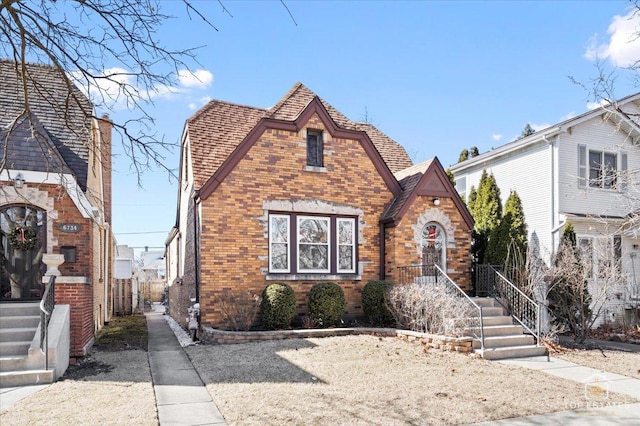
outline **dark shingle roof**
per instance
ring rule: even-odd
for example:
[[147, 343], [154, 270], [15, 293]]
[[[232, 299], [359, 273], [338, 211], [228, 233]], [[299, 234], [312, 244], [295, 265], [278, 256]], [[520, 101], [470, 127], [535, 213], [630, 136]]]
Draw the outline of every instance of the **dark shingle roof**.
[[[300, 83], [296, 83], [278, 103], [267, 110], [220, 101], [211, 101], [197, 113], [186, 121], [193, 155], [193, 169], [196, 188], [201, 187], [216, 171], [240, 143], [262, 118], [287, 121], [294, 121], [317, 95]], [[365, 131], [391, 171], [396, 172], [412, 165], [411, 160], [402, 146], [369, 124], [352, 122], [324, 100], [319, 99], [337, 126], [343, 129]]]
[[[91, 120], [93, 108], [89, 100], [74, 86], [69, 88], [59, 70], [53, 66], [38, 64], [24, 64], [25, 75], [21, 64], [7, 60], [0, 60], [0, 127], [6, 131], [15, 127], [15, 123], [25, 118], [25, 109], [24, 92], [22, 86], [25, 81], [29, 95], [28, 100], [32, 117], [36, 117], [39, 123], [46, 131], [49, 142], [55, 145], [41, 151], [53, 154], [56, 150], [62, 158], [51, 157], [45, 158], [36, 154], [26, 157], [16, 154], [11, 168], [44, 171], [56, 171], [55, 166], [61, 167], [63, 161], [72, 171], [82, 188], [86, 190], [89, 151], [91, 139]], [[46, 138], [37, 138], [40, 145], [48, 143]], [[47, 161], [45, 165], [34, 165], [35, 161]], [[21, 131], [29, 131], [29, 127], [20, 126]], [[18, 133], [10, 137], [17, 143]]]
[[9, 169], [37, 171], [53, 173], [69, 173], [70, 169], [65, 163], [46, 130], [45, 130], [37, 116], [33, 115], [29, 118], [26, 114], [13, 124], [12, 128], [0, 128], [0, 140], [6, 143], [7, 151], [5, 156], [5, 143], [0, 143], [0, 158], [6, 158], [5, 167]]

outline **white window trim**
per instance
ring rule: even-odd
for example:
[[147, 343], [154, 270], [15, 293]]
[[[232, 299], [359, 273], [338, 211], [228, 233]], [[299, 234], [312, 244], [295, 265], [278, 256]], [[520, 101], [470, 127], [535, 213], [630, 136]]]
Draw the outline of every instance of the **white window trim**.
[[[300, 273], [330, 273], [331, 269], [331, 218], [324, 216], [297, 216], [296, 231], [296, 247], [297, 271]], [[304, 220], [325, 220], [327, 223], [327, 240], [326, 244], [327, 250], [327, 269], [302, 269], [300, 262], [301, 257], [300, 254], [300, 223]], [[322, 245], [322, 243], [312, 243], [315, 245]], [[302, 244], [308, 244], [307, 242]]]
[[[356, 228], [355, 218], [337, 218], [336, 221], [336, 245], [337, 253], [336, 251], [337, 271], [339, 273], [356, 273], [356, 234], [355, 236]], [[352, 249], [352, 258], [351, 260], [352, 268], [348, 269], [340, 269], [340, 246], [350, 246]], [[340, 222], [346, 222], [351, 223], [352, 228], [352, 232], [351, 236], [352, 240], [350, 244], [340, 244], [340, 237], [339, 233], [340, 229]]]
[[[276, 273], [289, 273], [291, 270], [291, 248], [290, 233], [291, 229], [290, 216], [288, 215], [282, 215], [274, 214], [269, 216], [269, 271]], [[273, 252], [272, 248], [272, 244], [283, 244], [278, 242], [273, 242], [271, 239], [272, 235], [271, 231], [272, 229], [272, 219], [277, 218], [285, 218], [287, 223], [287, 239], [286, 243], [287, 247], [286, 251], [287, 257], [287, 269], [280, 269], [272, 268], [272, 256]]]

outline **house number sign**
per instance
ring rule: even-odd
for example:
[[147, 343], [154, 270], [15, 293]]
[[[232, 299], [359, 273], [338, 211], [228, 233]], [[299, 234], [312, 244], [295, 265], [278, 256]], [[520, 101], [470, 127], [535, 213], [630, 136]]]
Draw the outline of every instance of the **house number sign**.
[[58, 229], [63, 232], [70, 233], [76, 233], [81, 232], [82, 228], [80, 224], [72, 223], [63, 223], [58, 225]]

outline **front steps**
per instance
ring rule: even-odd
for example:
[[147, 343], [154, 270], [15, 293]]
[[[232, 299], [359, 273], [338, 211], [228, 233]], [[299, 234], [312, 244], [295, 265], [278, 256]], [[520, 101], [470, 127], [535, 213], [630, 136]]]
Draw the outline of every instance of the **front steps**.
[[[511, 358], [519, 358], [546, 355], [546, 348], [536, 345], [534, 337], [529, 334], [525, 334], [522, 326], [514, 324], [512, 317], [504, 312], [504, 309], [492, 298], [471, 298], [474, 302], [483, 308], [483, 319], [484, 349], [481, 353], [482, 357], [489, 360], [495, 360]], [[481, 348], [481, 343], [479, 339], [474, 339], [472, 347], [480, 353]]]
[[54, 379], [54, 370], [43, 370], [44, 364], [44, 356], [39, 347], [33, 348], [36, 333], [39, 329], [40, 317], [39, 303], [0, 303], [0, 387], [8, 387], [52, 383]]

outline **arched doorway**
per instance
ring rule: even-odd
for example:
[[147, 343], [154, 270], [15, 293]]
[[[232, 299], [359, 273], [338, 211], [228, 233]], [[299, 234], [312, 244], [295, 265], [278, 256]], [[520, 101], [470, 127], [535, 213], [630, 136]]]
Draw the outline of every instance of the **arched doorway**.
[[445, 271], [446, 265], [446, 235], [441, 226], [433, 221], [425, 225], [422, 230], [421, 241], [421, 262], [425, 270], [422, 274], [430, 276], [435, 275], [435, 269], [432, 265], [436, 265]]
[[42, 280], [45, 270], [42, 260], [46, 245], [46, 216], [44, 211], [36, 207], [28, 205], [11, 205], [0, 207], [0, 301], [36, 300], [41, 298], [44, 288]]

